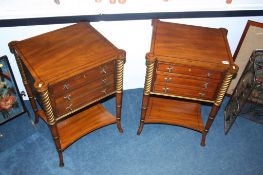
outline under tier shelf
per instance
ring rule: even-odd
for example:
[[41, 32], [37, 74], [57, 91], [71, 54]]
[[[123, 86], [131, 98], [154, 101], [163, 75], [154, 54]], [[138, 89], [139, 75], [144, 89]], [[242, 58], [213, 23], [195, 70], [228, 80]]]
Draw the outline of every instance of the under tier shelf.
[[203, 132], [204, 128], [204, 127], [201, 114], [201, 106], [199, 103], [189, 102], [190, 101], [177, 100], [164, 97], [152, 97], [151, 95], [149, 102], [149, 103], [146, 114], [145, 123], [160, 123], [177, 125], [195, 130], [199, 132]]
[[110, 124], [116, 123], [116, 117], [114, 116], [105, 109], [101, 104], [98, 104], [93, 106], [88, 109], [76, 114], [73, 116], [66, 119], [62, 121], [57, 124], [59, 136], [60, 136], [61, 149], [63, 150], [69, 146], [71, 144], [83, 136], [97, 129]]

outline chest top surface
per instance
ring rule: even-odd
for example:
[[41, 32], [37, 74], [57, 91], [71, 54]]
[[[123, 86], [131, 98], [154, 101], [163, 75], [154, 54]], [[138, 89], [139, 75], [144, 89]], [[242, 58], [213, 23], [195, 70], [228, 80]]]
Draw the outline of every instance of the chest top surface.
[[226, 37], [226, 33], [224, 29], [219, 29], [209, 28], [180, 24], [158, 21], [160, 20], [153, 20], [153, 30], [151, 48], [151, 52], [156, 56], [158, 61], [162, 61], [167, 62], [184, 64], [191, 65], [197, 65], [218, 70], [225, 70], [229, 65], [233, 63], [232, 57], [230, 51]]
[[118, 49], [105, 38], [88, 23], [79, 23], [30, 38], [20, 41], [16, 41], [11, 44], [11, 47], [15, 49], [18, 55], [29, 70], [34, 78], [48, 83], [55, 82], [59, 79], [64, 77], [65, 78], [72, 76], [86, 69], [90, 69], [117, 58]]

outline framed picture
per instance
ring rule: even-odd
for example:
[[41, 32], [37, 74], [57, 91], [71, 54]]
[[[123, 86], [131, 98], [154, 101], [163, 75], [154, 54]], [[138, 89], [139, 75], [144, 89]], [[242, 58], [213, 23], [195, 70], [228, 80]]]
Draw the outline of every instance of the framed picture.
[[25, 112], [27, 112], [24, 103], [20, 94], [18, 90], [16, 82], [7, 57], [3, 56], [4, 57], [0, 57], [0, 124], [6, 122], [6, 121], [15, 117]]
[[239, 69], [235, 78], [232, 80], [227, 92], [228, 95], [232, 95], [237, 84], [248, 62], [251, 55], [254, 50], [263, 49], [263, 23], [256, 22], [252, 21], [249, 20], [247, 23], [240, 40], [233, 56], [234, 61], [235, 59], [235, 64], [239, 65]]

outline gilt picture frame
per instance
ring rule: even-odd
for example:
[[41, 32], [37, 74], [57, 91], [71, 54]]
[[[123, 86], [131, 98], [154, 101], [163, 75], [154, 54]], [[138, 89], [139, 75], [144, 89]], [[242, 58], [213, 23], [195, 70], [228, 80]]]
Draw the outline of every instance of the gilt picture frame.
[[25, 105], [17, 86], [11, 67], [9, 62], [7, 56], [3, 56], [1, 57], [0, 58], [0, 124], [1, 124], [26, 112], [26, 110]]

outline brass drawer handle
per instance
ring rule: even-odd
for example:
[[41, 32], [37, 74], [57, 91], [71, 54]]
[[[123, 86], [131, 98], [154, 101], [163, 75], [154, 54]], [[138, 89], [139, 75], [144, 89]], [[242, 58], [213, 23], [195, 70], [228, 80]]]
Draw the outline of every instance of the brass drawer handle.
[[164, 94], [165, 93], [169, 93], [170, 91], [170, 89], [166, 87], [164, 88], [163, 89]]
[[170, 67], [166, 68], [168, 71], [168, 72], [172, 72], [173, 68], [174, 67], [168, 66]]
[[208, 84], [210, 83], [206, 82], [204, 84], [204, 88], [207, 89], [208, 89]]
[[165, 77], [164, 79], [166, 83], [173, 81], [172, 80], [172, 78], [170, 77]]
[[63, 86], [64, 91], [65, 90], [68, 90], [69, 88], [69, 84], [67, 83], [66, 82]]
[[72, 106], [72, 104], [69, 104], [66, 108], [66, 110], [73, 111]]
[[205, 95], [205, 93], [199, 93], [200, 98], [201, 97], [204, 97]]
[[208, 78], [211, 78], [212, 74], [213, 73], [208, 72], [207, 75]]
[[105, 89], [100, 92], [104, 93], [106, 96], [107, 92], [107, 89]]
[[101, 71], [102, 74], [107, 74], [107, 70], [106, 72], [105, 67], [103, 67]]
[[107, 83], [107, 79], [105, 78], [106, 79], [102, 79], [102, 83], [105, 84]]
[[69, 94], [67, 95], [65, 95], [64, 98], [65, 99], [69, 101], [71, 100], [71, 95]]

